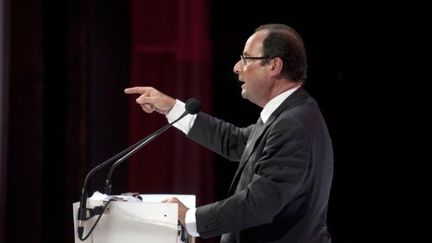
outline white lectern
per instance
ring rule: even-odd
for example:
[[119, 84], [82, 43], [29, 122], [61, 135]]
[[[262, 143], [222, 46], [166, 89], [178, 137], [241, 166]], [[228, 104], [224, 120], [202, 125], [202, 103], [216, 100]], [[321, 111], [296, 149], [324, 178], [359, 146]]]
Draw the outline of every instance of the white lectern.
[[[177, 243], [182, 242], [179, 234], [177, 210], [177, 204], [167, 203], [161, 203], [162, 200], [171, 197], [176, 197], [188, 207], [195, 207], [195, 195], [154, 194], [140, 194], [142, 201], [135, 200], [131, 201], [113, 201], [109, 204], [94, 230], [88, 238], [84, 241], [80, 240], [77, 233], [77, 213], [79, 206], [79, 202], [73, 203], [73, 211], [74, 227], [75, 243], [117, 243], [121, 242], [130, 243], [141, 243], [145, 242], [158, 243]], [[98, 214], [85, 222], [84, 236], [87, 235], [97, 219]], [[92, 208], [102, 205], [106, 202], [89, 198], [87, 202], [87, 207]], [[191, 243], [195, 242], [194, 238], [189, 236], [185, 242]]]

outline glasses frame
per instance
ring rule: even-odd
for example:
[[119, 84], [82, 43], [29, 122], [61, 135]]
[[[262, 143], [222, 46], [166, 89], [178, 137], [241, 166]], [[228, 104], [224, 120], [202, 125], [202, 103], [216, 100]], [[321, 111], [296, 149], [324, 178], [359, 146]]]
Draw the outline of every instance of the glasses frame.
[[262, 60], [269, 59], [269, 56], [254, 57], [252, 56], [253, 57], [248, 56], [244, 56], [242, 53], [240, 56], [240, 60], [242, 61], [243, 65], [247, 65], [247, 63], [248, 65], [247, 60]]

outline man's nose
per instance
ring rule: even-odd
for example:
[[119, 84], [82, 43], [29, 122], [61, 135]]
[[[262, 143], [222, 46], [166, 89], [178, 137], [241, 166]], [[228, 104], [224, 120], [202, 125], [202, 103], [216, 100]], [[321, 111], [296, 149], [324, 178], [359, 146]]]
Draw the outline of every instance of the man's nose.
[[234, 66], [233, 68], [233, 72], [236, 74], [240, 74], [239, 73], [241, 69], [240, 64], [240, 60], [238, 61], [237, 62]]

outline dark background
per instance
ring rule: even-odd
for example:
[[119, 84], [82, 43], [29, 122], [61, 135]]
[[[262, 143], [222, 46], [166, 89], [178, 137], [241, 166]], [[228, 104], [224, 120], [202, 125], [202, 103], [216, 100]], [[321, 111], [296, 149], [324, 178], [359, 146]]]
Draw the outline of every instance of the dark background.
[[[335, 173], [329, 208], [329, 226], [335, 243], [378, 242], [420, 242], [431, 227], [425, 214], [432, 205], [427, 199], [430, 192], [427, 166], [431, 159], [429, 153], [431, 146], [431, 101], [429, 88], [431, 80], [431, 20], [429, 11], [425, 4], [409, 1], [242, 1], [207, 1], [209, 18], [208, 29], [212, 50], [211, 80], [202, 80], [211, 86], [211, 101], [205, 104], [204, 109], [221, 118], [241, 126], [251, 124], [259, 114], [259, 108], [240, 98], [240, 86], [232, 71], [246, 40], [258, 25], [269, 22], [282, 22], [294, 27], [304, 38], [309, 60], [309, 74], [305, 87], [317, 100], [325, 117], [333, 140], [335, 156]], [[5, 39], [3, 62], [5, 71], [2, 78], [2, 134], [0, 174], [0, 242], [73, 242], [71, 204], [79, 199], [83, 178], [92, 167], [130, 144], [130, 101], [121, 91], [130, 84], [131, 42], [131, 2], [116, 0], [79, 0], [59, 1], [37, 0], [2, 1], [5, 7], [3, 14]], [[236, 166], [213, 154], [215, 162], [213, 188], [215, 200], [224, 197]], [[127, 164], [117, 170], [114, 186], [117, 192], [129, 191]], [[93, 190], [99, 190], [103, 176], [96, 176], [90, 185]], [[174, 1], [167, 1], [166, 10], [185, 3], [177, 0], [178, 5], [169, 5]], [[156, 153], [166, 153], [165, 147], [158, 147], [155, 141]]]

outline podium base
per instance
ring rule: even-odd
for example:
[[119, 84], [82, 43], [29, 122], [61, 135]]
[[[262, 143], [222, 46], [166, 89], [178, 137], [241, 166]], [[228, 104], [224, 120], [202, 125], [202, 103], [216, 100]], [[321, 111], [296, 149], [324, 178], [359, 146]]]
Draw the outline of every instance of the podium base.
[[[75, 243], [116, 243], [120, 242], [137, 243], [147, 242], [158, 243], [181, 243], [180, 233], [178, 227], [177, 204], [167, 203], [159, 203], [164, 199], [171, 197], [178, 197], [188, 207], [195, 207], [195, 195], [152, 194], [140, 194], [142, 201], [139, 202], [135, 201], [131, 202], [125, 201], [112, 201], [108, 206], [91, 235], [84, 241], [80, 240], [77, 233], [77, 215], [79, 207], [79, 202], [73, 203], [73, 211]], [[84, 237], [89, 231], [95, 223], [98, 216], [95, 216], [84, 222]], [[88, 208], [93, 208], [97, 206], [101, 206], [104, 202], [103, 200], [93, 200], [91, 197], [87, 202]], [[190, 243], [195, 243], [194, 237], [188, 236], [185, 242]]]

